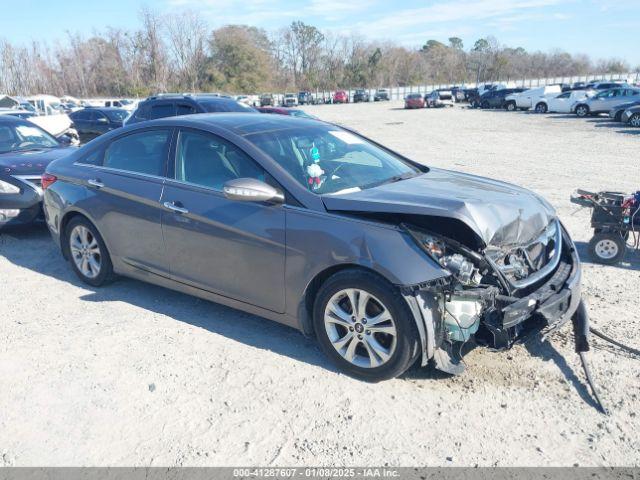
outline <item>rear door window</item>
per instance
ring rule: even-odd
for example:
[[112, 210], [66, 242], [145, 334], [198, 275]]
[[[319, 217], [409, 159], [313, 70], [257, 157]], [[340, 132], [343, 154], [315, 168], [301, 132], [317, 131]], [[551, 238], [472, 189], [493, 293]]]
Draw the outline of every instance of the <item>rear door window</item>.
[[156, 176], [163, 176], [165, 171], [165, 161], [167, 157], [170, 130], [166, 129], [149, 130], [124, 136], [113, 141], [105, 151], [103, 165], [109, 168]]

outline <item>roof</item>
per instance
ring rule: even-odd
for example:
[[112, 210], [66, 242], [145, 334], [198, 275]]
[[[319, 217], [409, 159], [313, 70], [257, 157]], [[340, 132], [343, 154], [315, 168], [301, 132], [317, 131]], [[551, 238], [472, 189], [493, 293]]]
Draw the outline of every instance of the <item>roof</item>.
[[310, 126], [315, 125], [325, 125], [324, 123], [316, 120], [286, 115], [273, 115], [258, 113], [213, 113], [188, 115], [177, 117], [168, 117], [156, 120], [152, 122], [160, 124], [166, 123], [174, 125], [177, 121], [186, 123], [195, 127], [199, 126], [212, 125], [229, 131], [237, 135], [243, 136], [266, 131], [274, 131], [298, 128], [304, 125]]
[[25, 125], [34, 126], [34, 124], [25, 119], [12, 115], [0, 115], [0, 125]]

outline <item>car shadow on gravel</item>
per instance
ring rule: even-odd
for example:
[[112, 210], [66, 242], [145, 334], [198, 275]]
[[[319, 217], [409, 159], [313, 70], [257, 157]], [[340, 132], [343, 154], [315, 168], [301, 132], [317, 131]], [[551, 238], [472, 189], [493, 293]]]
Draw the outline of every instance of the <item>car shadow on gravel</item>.
[[578, 252], [581, 262], [581, 263], [588, 264], [599, 265], [613, 268], [617, 268], [629, 270], [640, 271], [640, 252], [632, 249], [628, 249], [622, 261], [621, 261], [614, 265], [603, 265], [592, 260], [589, 251], [589, 246], [588, 242], [580, 241], [575, 241], [574, 243]]
[[[118, 277], [112, 284], [99, 288], [94, 288], [80, 281], [63, 258], [45, 226], [35, 226], [0, 230], [0, 254], [13, 264], [73, 285], [90, 293], [81, 294], [80, 299], [88, 302], [123, 302], [207, 330], [212, 333], [255, 347], [323, 368], [334, 373], [339, 372], [322, 353], [314, 339], [306, 337], [295, 329], [219, 304], [133, 279]], [[110, 307], [105, 303], [105, 310]]]

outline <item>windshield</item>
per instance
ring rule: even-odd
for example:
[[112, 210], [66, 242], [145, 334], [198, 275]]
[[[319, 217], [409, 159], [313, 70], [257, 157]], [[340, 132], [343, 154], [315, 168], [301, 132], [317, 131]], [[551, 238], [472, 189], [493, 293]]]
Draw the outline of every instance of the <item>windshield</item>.
[[31, 150], [46, 148], [54, 148], [60, 145], [52, 136], [35, 126], [25, 125], [0, 125], [0, 153]]
[[419, 169], [398, 157], [351, 133], [331, 125], [306, 125], [302, 127], [250, 134], [246, 138], [281, 165], [297, 181], [306, 188], [317, 194], [335, 194], [369, 188], [385, 183], [415, 176], [421, 173]]
[[123, 110], [104, 110], [105, 115], [112, 121], [117, 122], [125, 121], [124, 120], [129, 114], [130, 113], [126, 110], [122, 109]]

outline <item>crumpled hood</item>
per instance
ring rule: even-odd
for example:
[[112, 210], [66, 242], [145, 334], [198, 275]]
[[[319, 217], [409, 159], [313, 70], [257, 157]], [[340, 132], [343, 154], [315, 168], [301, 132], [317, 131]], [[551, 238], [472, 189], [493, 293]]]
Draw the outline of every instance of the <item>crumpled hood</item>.
[[526, 244], [538, 237], [556, 216], [554, 209], [549, 203], [536, 194], [528, 190], [511, 184], [476, 176], [445, 170], [432, 168], [429, 172], [409, 179], [351, 193], [327, 195], [321, 197], [328, 211], [372, 212], [438, 216], [458, 219], [470, 227], [488, 245], [496, 246], [519, 245]]
[[59, 148], [54, 148], [20, 152], [11, 152], [0, 154], [0, 172], [15, 175], [39, 175], [43, 173], [48, 165], [53, 161], [71, 154], [78, 149], [75, 147], [63, 147]]

